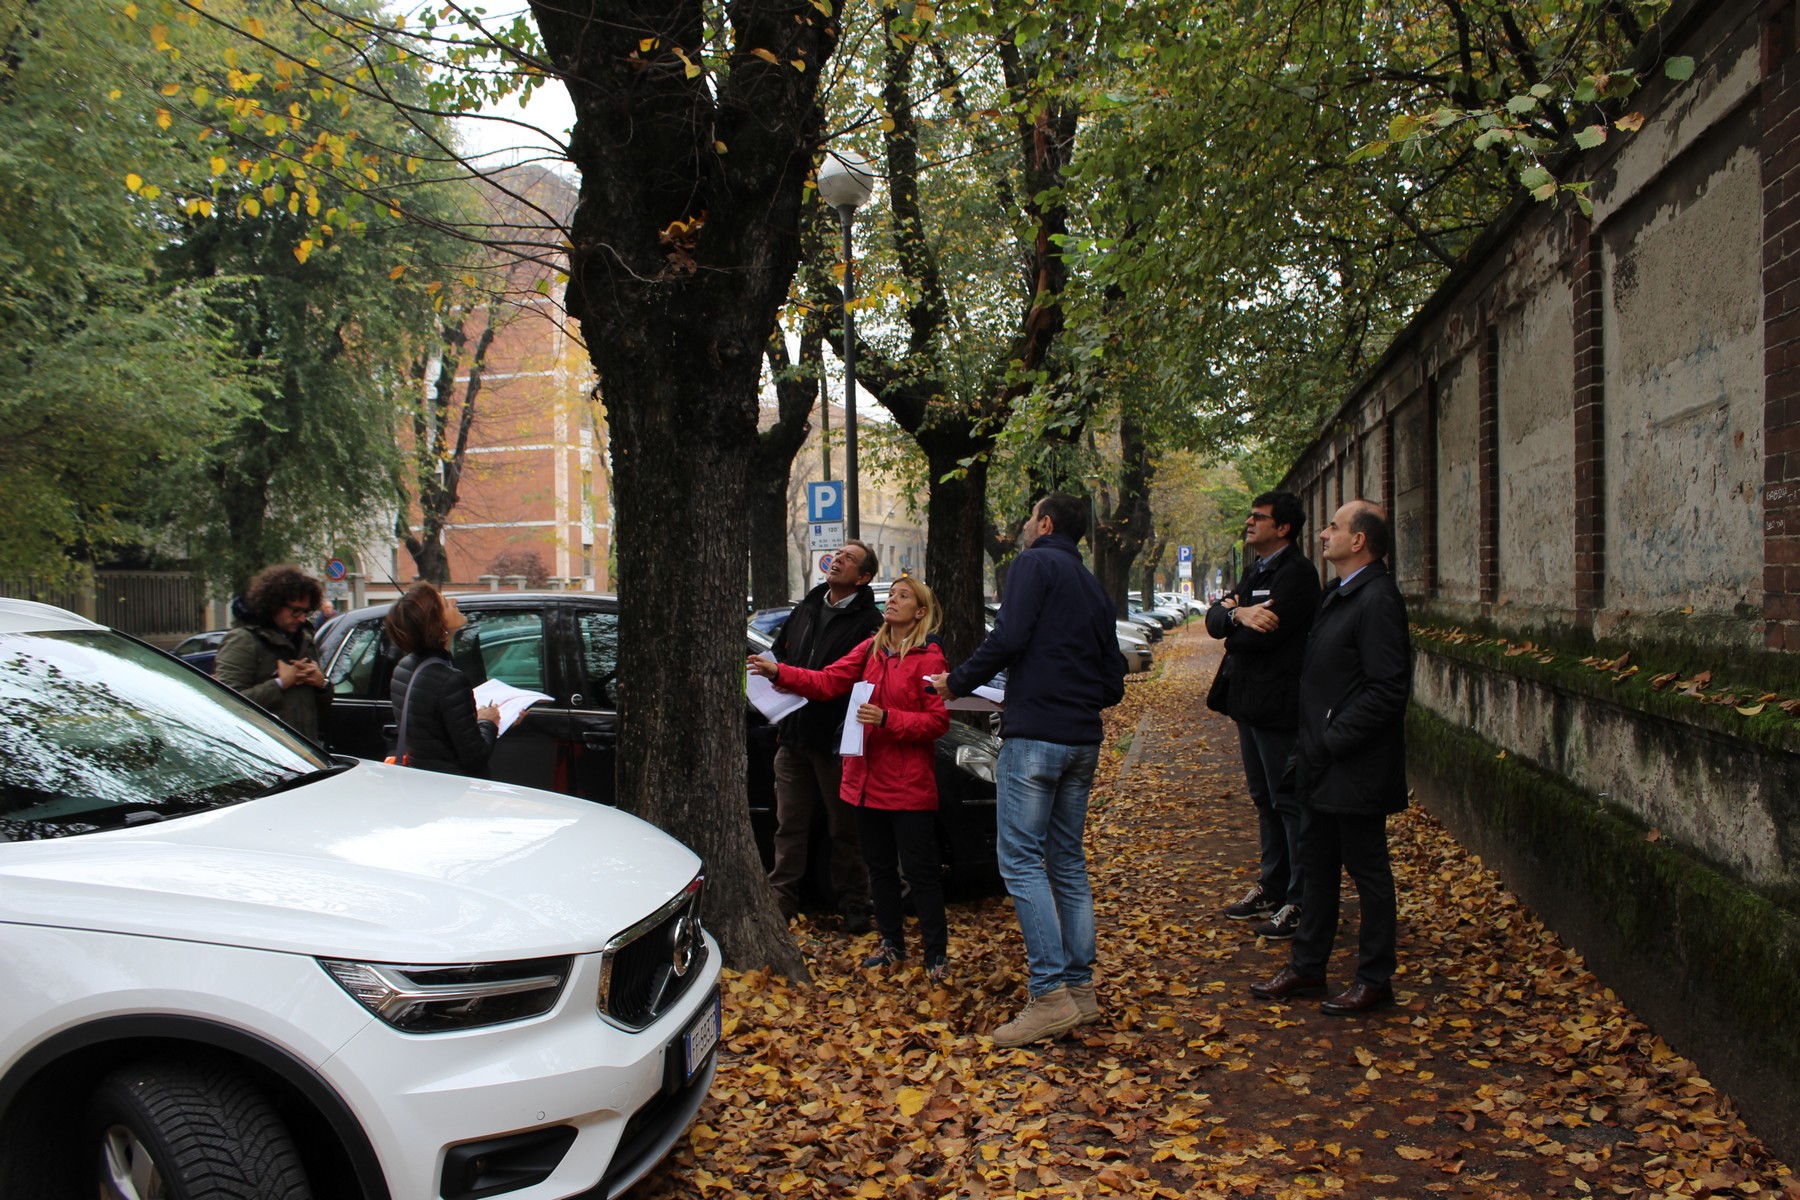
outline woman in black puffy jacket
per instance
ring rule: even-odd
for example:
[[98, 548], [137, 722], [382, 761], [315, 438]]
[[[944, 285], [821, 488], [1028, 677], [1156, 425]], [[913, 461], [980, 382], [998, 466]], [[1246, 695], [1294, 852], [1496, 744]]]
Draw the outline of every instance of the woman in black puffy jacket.
[[[499, 710], [491, 705], [477, 708], [469, 679], [451, 663], [449, 649], [453, 636], [468, 622], [452, 598], [444, 596], [428, 582], [412, 586], [391, 608], [384, 624], [388, 638], [404, 656], [394, 669], [390, 686], [390, 701], [397, 725], [405, 720], [404, 764], [428, 770], [486, 778], [489, 758], [498, 735]], [[410, 714], [404, 714], [410, 690]]]

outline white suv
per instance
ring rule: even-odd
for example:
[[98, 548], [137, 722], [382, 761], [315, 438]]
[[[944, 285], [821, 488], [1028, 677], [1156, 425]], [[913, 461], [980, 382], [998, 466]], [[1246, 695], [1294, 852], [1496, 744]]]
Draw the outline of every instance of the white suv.
[[210, 1200], [521, 1200], [616, 1195], [653, 1168], [690, 1124], [713, 1078], [720, 1025], [718, 946], [700, 926], [701, 864], [686, 847], [630, 815], [565, 796], [329, 756], [263, 712], [174, 658], [56, 608], [0, 599], [0, 1131], [0, 1197]]

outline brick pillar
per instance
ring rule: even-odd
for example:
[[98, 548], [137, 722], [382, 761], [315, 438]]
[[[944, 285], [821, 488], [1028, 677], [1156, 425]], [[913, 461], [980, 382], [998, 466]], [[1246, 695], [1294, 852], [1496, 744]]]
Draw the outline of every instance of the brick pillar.
[[1601, 240], [1586, 219], [1577, 216], [1572, 221], [1573, 263], [1572, 267], [1574, 376], [1573, 384], [1574, 450], [1573, 512], [1575, 545], [1574, 616], [1577, 628], [1592, 630], [1595, 615], [1604, 602], [1606, 512], [1604, 390], [1605, 375]]
[[1499, 468], [1498, 405], [1499, 337], [1497, 326], [1490, 324], [1485, 329], [1478, 364], [1479, 411], [1478, 448], [1480, 610], [1483, 616], [1491, 616], [1498, 594]]
[[1394, 419], [1391, 413], [1383, 419], [1380, 435], [1381, 450], [1379, 492], [1382, 504], [1390, 516], [1390, 520], [1396, 519], [1396, 483], [1394, 475]]
[[1441, 400], [1440, 382], [1434, 372], [1428, 380], [1424, 417], [1423, 471], [1425, 492], [1423, 508], [1424, 518], [1420, 524], [1423, 542], [1421, 560], [1425, 596], [1429, 600], [1437, 595], [1439, 588], [1437, 553], [1438, 539], [1437, 523], [1440, 517], [1440, 506], [1438, 429]]
[[1800, 174], [1800, 55], [1796, 54], [1796, 10], [1791, 0], [1777, 0], [1765, 6], [1762, 45], [1762, 160], [1764, 223], [1763, 279], [1765, 324], [1765, 484], [1763, 493], [1765, 562], [1763, 606], [1765, 641], [1771, 648], [1800, 651], [1800, 285]]

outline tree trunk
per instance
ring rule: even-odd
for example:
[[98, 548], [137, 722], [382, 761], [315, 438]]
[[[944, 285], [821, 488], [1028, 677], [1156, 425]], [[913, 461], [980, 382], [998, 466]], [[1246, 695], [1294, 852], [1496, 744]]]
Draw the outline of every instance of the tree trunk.
[[533, 12], [551, 62], [569, 87], [576, 115], [569, 155], [581, 174], [581, 197], [571, 223], [568, 304], [595, 365], [612, 435], [620, 598], [618, 795], [620, 803], [689, 844], [707, 864], [707, 918], [730, 963], [805, 978], [806, 966], [775, 906], [751, 834], [745, 787], [743, 593], [747, 546], [746, 472], [756, 435], [761, 357], [798, 261], [801, 200], [819, 135], [818, 80], [836, 42], [837, 26], [806, 0], [737, 0], [731, 8], [729, 69], [714, 75], [695, 67], [710, 36], [701, 4], [533, 1]]
[[[1121, 470], [1117, 508], [1109, 513], [1096, 512], [1096, 573], [1107, 593], [1114, 598], [1116, 613], [1122, 617], [1128, 612], [1126, 596], [1130, 568], [1152, 533], [1152, 515], [1149, 502], [1150, 486], [1153, 473], [1147, 442], [1139, 422], [1127, 406], [1120, 419]], [[1146, 607], [1150, 607], [1150, 598], [1146, 595]]]
[[962, 455], [946, 441], [930, 440], [927, 452], [932, 481], [928, 525], [926, 581], [936, 594], [945, 618], [940, 634], [947, 661], [953, 665], [961, 663], [979, 646], [985, 635], [983, 580], [984, 547], [989, 526], [986, 511], [988, 465], [985, 457], [977, 457], [961, 475], [955, 475]]
[[789, 470], [774, 471], [764, 462], [749, 481], [747, 498], [750, 526], [750, 564], [752, 604], [759, 609], [780, 605], [791, 600], [788, 549], [788, 492]]
[[751, 594], [756, 608], [772, 607], [792, 599], [789, 588], [788, 551], [789, 488], [794, 460], [810, 431], [810, 414], [819, 394], [824, 324], [819, 319], [808, 319], [801, 333], [799, 364], [789, 362], [784, 332], [778, 325], [764, 350], [776, 390], [778, 414], [776, 422], [756, 435], [747, 499], [750, 516], [750, 550]]

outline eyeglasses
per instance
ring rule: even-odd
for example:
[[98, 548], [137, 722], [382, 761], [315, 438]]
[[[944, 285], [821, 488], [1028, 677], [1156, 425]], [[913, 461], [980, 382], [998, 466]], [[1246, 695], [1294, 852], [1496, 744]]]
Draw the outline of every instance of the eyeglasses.
[[315, 611], [312, 607], [305, 604], [291, 604], [283, 606], [284, 611], [292, 615], [304, 618], [311, 615]]
[[1247, 514], [1246, 520], [1251, 523], [1265, 520], [1271, 521], [1275, 519], [1271, 514], [1261, 513], [1253, 511]]

